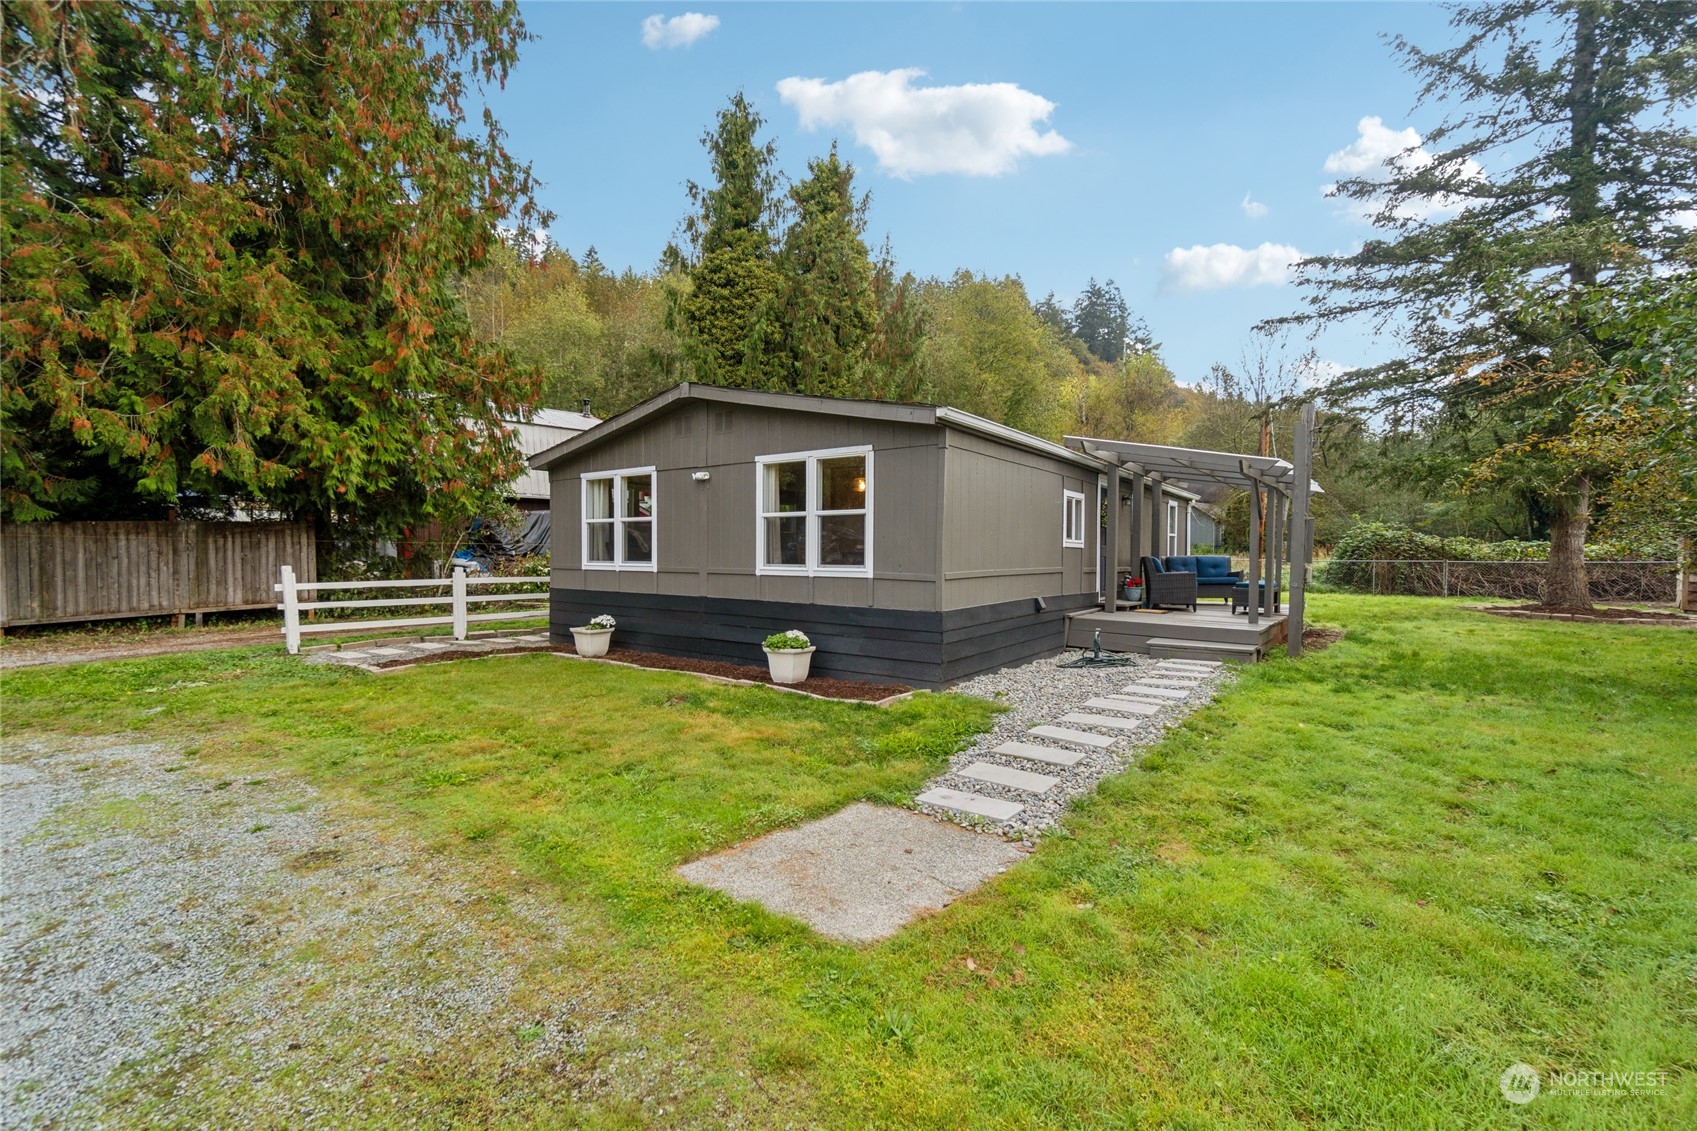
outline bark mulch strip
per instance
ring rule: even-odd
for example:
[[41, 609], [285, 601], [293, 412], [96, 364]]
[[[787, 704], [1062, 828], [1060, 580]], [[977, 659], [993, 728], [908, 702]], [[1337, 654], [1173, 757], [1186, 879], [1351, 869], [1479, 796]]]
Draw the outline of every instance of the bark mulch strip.
[[1473, 606], [1473, 610], [1508, 618], [1620, 623], [1638, 625], [1659, 625], [1697, 627], [1697, 617], [1681, 613], [1603, 606], [1588, 608], [1561, 607], [1537, 604], [1510, 606]]
[[[814, 676], [796, 685], [774, 685], [767, 668], [612, 648], [603, 659], [640, 668], [689, 672], [723, 679], [766, 684], [781, 690], [797, 690], [822, 698], [871, 702], [878, 702], [909, 693], [912, 689], [904, 685], [882, 685]], [[569, 645], [498, 648], [477, 652], [447, 651], [416, 657], [397, 657], [367, 666], [382, 670], [464, 659], [543, 652], [575, 655], [575, 649]]]

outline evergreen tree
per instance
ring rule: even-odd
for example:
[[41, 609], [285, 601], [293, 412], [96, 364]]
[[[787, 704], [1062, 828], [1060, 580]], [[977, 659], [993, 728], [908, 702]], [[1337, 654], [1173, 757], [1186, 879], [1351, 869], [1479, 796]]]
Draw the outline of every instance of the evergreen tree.
[[0, 215], [5, 320], [0, 332], [0, 419], [6, 519], [155, 514], [185, 498], [235, 500], [297, 516], [357, 521], [388, 529], [476, 510], [523, 468], [500, 419], [533, 402], [537, 383], [473, 335], [455, 280], [488, 256], [502, 220], [526, 229], [547, 218], [534, 204], [531, 170], [508, 154], [494, 119], [468, 129], [462, 104], [471, 83], [503, 82], [527, 36], [515, 6], [456, 2], [431, 5], [214, 5], [131, 0], [99, 4], [7, 3], [0, 12], [5, 62], [0, 154], [6, 188]]
[[1438, 151], [1414, 150], [1391, 164], [1386, 176], [1344, 180], [1335, 194], [1368, 204], [1385, 235], [1352, 255], [1315, 257], [1302, 263], [1302, 282], [1311, 289], [1309, 311], [1290, 320], [1320, 324], [1364, 317], [1402, 341], [1402, 355], [1382, 365], [1345, 374], [1327, 392], [1337, 402], [1364, 403], [1398, 425], [1442, 427], [1483, 448], [1473, 478], [1536, 492], [1548, 509], [1551, 546], [1545, 600], [1564, 607], [1590, 604], [1583, 557], [1593, 486], [1616, 469], [1604, 449], [1568, 442], [1580, 412], [1562, 390], [1587, 386], [1590, 375], [1610, 372], [1626, 342], [1608, 332], [1609, 297], [1651, 278], [1691, 268], [1692, 236], [1676, 219], [1697, 205], [1697, 144], [1688, 117], [1697, 91], [1697, 6], [1685, 1], [1634, 5], [1599, 0], [1516, 0], [1510, 3], [1456, 8], [1452, 22], [1465, 35], [1459, 46], [1434, 53], [1397, 38], [1393, 47], [1423, 80], [1422, 101], [1456, 100], [1452, 115], [1426, 139]]
[[770, 312], [782, 285], [774, 248], [779, 219], [775, 143], [756, 140], [765, 121], [739, 91], [701, 139], [709, 154], [713, 183], [705, 186], [692, 181], [686, 188], [695, 211], [682, 224], [690, 252], [668, 247], [666, 262], [684, 267], [689, 286], [675, 290], [675, 322], [683, 337], [698, 380], [746, 388], [767, 383], [760, 366], [779, 344]]
[[782, 282], [773, 310], [782, 346], [766, 369], [772, 387], [820, 395], [868, 396], [877, 391], [868, 371], [870, 349], [880, 315], [873, 283], [875, 270], [863, 238], [869, 197], [854, 198], [853, 167], [840, 161], [834, 142], [828, 156], [808, 162], [808, 176], [793, 186], [790, 197], [793, 220], [786, 231], [779, 260]]

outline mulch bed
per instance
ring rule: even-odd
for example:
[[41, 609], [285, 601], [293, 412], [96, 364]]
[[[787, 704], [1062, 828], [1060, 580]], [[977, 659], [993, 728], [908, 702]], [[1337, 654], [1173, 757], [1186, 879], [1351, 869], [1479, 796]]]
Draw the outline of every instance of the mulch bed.
[[1474, 610], [1508, 618], [1565, 620], [1595, 622], [1609, 622], [1645, 625], [1697, 626], [1697, 617], [1677, 612], [1649, 611], [1638, 609], [1603, 606], [1586, 608], [1553, 606], [1541, 604], [1510, 606], [1474, 606]]
[[[702, 660], [624, 649], [610, 649], [604, 659], [647, 669], [681, 671], [775, 686], [766, 667]], [[892, 684], [884, 685], [812, 676], [799, 684], [782, 686], [824, 698], [854, 701], [876, 702], [912, 691], [909, 686]], [[493, 649], [476, 653], [448, 651], [416, 657], [396, 657], [369, 666], [379, 669], [392, 669], [464, 659], [546, 652], [576, 655], [572, 645], [561, 644], [542, 647], [532, 646]]]
[[[725, 678], [773, 685], [769, 670], [762, 666], [735, 664], [614, 648], [606, 654], [605, 659], [645, 668], [691, 672]], [[912, 689], [904, 685], [882, 685], [819, 677], [811, 677], [801, 683], [783, 686], [828, 698], [861, 701], [875, 701], [906, 693]], [[562, 645], [552, 650], [567, 653], [575, 652], [570, 646]]]

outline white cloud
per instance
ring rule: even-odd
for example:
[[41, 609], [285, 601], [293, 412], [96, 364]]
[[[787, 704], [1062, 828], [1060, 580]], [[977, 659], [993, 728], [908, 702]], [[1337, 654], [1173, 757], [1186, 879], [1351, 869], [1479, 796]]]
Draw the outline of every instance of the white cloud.
[[1184, 290], [1210, 290], [1268, 284], [1277, 285], [1287, 281], [1292, 265], [1305, 256], [1293, 246], [1265, 242], [1254, 248], [1247, 249], [1231, 244], [1197, 245], [1187, 248], [1174, 248], [1165, 255], [1163, 273], [1168, 283]]
[[[1388, 175], [1396, 171], [1417, 172], [1433, 164], [1436, 157], [1424, 147], [1422, 136], [1411, 126], [1397, 131], [1387, 127], [1379, 116], [1361, 117], [1357, 125], [1358, 138], [1347, 147], [1329, 154], [1324, 163], [1324, 171], [1354, 178], [1375, 179], [1375, 174]], [[1397, 214], [1406, 218], [1424, 220], [1461, 211], [1468, 204], [1465, 197], [1452, 194], [1440, 194], [1419, 202], [1405, 202], [1398, 207]], [[1350, 205], [1360, 218], [1370, 222], [1381, 207], [1372, 200], [1351, 200]], [[1464, 180], [1478, 180], [1484, 177], [1484, 169], [1472, 159], [1466, 159], [1460, 169]], [[1330, 183], [1323, 188], [1327, 196], [1331, 195], [1336, 186]]]
[[1265, 204], [1251, 200], [1251, 192], [1246, 192], [1240, 204], [1245, 215], [1252, 219], [1259, 219], [1265, 217], [1268, 213], [1268, 208]]
[[1326, 358], [1314, 357], [1299, 360], [1294, 369], [1304, 390], [1312, 390], [1326, 385], [1349, 370], [1350, 367]]
[[689, 46], [714, 30], [721, 24], [718, 16], [691, 12], [667, 19], [659, 15], [650, 15], [642, 22], [642, 43], [652, 50], [657, 50]]
[[837, 82], [790, 76], [776, 85], [783, 102], [797, 109], [801, 125], [808, 130], [848, 123], [858, 143], [872, 149], [882, 169], [901, 179], [944, 173], [996, 177], [1015, 170], [1021, 156], [1044, 156], [1067, 152], [1072, 144], [1052, 129], [1039, 131], [1036, 123], [1047, 122], [1056, 104], [1011, 83], [972, 84], [915, 88], [911, 83], [926, 72], [910, 68], [886, 72], [866, 71]]

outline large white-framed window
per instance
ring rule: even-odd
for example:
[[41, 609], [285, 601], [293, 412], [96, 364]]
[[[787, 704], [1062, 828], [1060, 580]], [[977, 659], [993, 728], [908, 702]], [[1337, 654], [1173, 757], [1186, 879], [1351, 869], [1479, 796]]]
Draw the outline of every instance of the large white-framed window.
[[785, 574], [844, 576], [871, 576], [873, 557], [873, 452], [868, 446], [762, 456], [756, 459], [756, 573]]
[[1085, 546], [1085, 495], [1081, 492], [1063, 490], [1063, 547], [1081, 547]]
[[582, 478], [582, 562], [585, 569], [652, 571], [656, 570], [655, 468], [651, 466], [584, 474]]
[[1168, 499], [1167, 504], [1166, 535], [1167, 548], [1166, 552], [1167, 556], [1175, 556], [1180, 554], [1179, 506], [1177, 501]]

